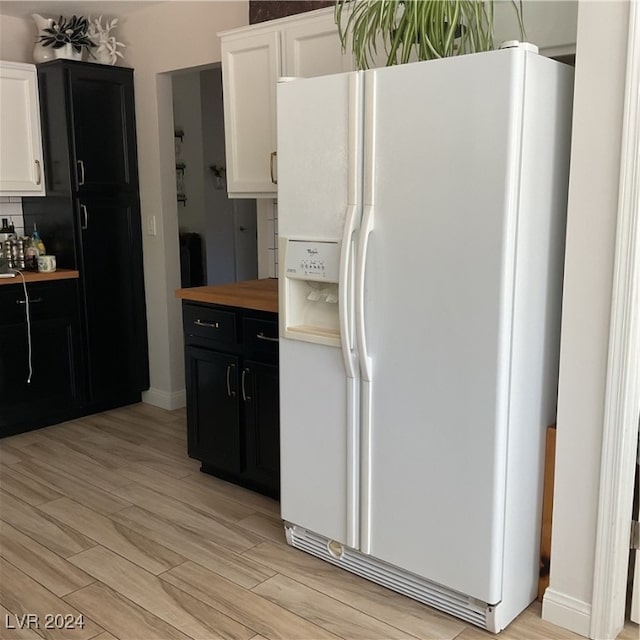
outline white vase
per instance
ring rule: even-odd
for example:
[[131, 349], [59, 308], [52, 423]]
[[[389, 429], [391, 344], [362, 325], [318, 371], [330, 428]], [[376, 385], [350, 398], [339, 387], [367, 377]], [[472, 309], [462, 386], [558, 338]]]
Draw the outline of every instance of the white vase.
[[82, 59], [82, 50], [79, 52], [76, 51], [71, 44], [67, 43], [62, 47], [54, 49], [55, 57], [58, 58], [81, 61]]
[[33, 52], [33, 59], [34, 63], [39, 64], [51, 60], [55, 59], [56, 56], [54, 52], [55, 50], [50, 47], [46, 47], [39, 42], [35, 44]]
[[54, 50], [50, 47], [46, 47], [38, 41], [41, 35], [46, 35], [43, 30], [51, 27], [54, 19], [41, 17], [39, 14], [32, 14], [31, 16], [35, 23], [37, 28], [37, 38], [33, 53], [33, 59], [36, 64], [42, 63], [55, 58]]
[[101, 64], [106, 65], [114, 65], [115, 63], [116, 56], [111, 54], [106, 48], [102, 47], [97, 47], [91, 51], [93, 58], [91, 61]]

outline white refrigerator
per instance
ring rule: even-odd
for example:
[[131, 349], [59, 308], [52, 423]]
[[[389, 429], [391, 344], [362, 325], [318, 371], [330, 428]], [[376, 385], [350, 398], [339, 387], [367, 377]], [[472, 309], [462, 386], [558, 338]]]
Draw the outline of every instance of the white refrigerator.
[[277, 95], [281, 438], [281, 509], [289, 544], [491, 631], [500, 631], [536, 597], [545, 428], [555, 421], [573, 69], [537, 54], [531, 45], [517, 44], [497, 51], [345, 74], [279, 82]]

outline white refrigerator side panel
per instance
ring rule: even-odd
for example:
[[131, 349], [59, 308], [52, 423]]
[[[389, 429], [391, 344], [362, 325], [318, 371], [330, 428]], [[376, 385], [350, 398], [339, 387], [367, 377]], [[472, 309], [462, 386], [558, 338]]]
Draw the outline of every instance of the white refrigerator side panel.
[[512, 374], [507, 468], [503, 603], [497, 613], [497, 628], [503, 628], [536, 597], [538, 581], [541, 510], [546, 427], [555, 422], [557, 391], [563, 269], [569, 165], [573, 82], [573, 69], [544, 57], [527, 54], [516, 271], [514, 306]]
[[369, 71], [365, 76], [365, 109], [373, 110], [373, 121], [365, 125], [365, 174], [364, 205], [373, 205], [374, 226], [366, 262], [365, 330], [372, 366], [370, 397], [363, 399], [370, 409], [371, 427], [364, 426], [363, 440], [369, 447], [369, 468], [364, 479], [363, 549], [376, 557], [492, 605], [501, 599], [510, 332], [520, 126], [524, 59], [522, 51], [501, 51]]

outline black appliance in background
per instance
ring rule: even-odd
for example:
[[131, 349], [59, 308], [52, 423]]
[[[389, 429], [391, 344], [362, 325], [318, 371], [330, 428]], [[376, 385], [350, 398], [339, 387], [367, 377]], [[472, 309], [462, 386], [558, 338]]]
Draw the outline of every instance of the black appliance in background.
[[133, 69], [56, 59], [37, 66], [45, 159], [46, 197], [23, 198], [25, 228], [28, 232], [35, 222], [49, 252], [56, 255], [59, 268], [79, 269], [80, 365], [83, 373], [81, 413], [86, 414], [140, 401], [142, 391], [149, 387], [148, 352], [134, 106]]
[[202, 240], [200, 234], [196, 233], [179, 233], [179, 240], [180, 261], [181, 283], [181, 287], [186, 288], [200, 286], [204, 285], [204, 270], [202, 246]]

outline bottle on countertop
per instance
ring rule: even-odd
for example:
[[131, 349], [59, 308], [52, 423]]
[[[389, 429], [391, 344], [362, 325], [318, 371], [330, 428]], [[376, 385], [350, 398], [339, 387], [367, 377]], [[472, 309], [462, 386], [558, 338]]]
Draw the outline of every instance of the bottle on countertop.
[[28, 270], [38, 271], [38, 257], [45, 254], [45, 247], [43, 242], [39, 235], [36, 224], [35, 223], [33, 233], [30, 239], [24, 238], [29, 241], [25, 242], [25, 268]]
[[45, 255], [46, 253], [45, 246], [41, 238], [37, 229], [37, 224], [34, 223], [34, 227], [32, 237], [32, 244], [36, 247], [38, 251], [38, 255]]
[[7, 240], [15, 234], [15, 229], [12, 223], [9, 223], [9, 218], [2, 218], [2, 224], [0, 228], [0, 242], [3, 242]]
[[25, 258], [25, 268], [28, 270], [38, 271], [38, 256], [40, 255], [39, 250], [33, 237], [26, 239]]

